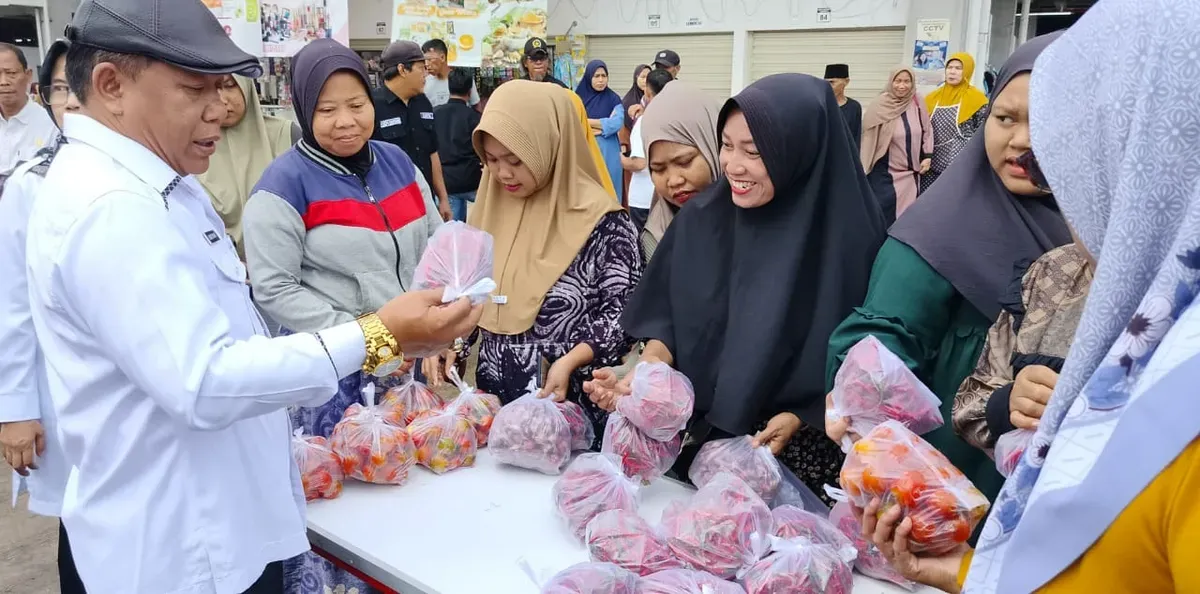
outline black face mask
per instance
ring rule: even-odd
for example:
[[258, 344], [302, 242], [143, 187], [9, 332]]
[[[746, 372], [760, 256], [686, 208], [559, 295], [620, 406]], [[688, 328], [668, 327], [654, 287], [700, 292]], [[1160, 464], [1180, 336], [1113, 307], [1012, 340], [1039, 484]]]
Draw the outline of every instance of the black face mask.
[[1032, 183], [1040, 190], [1047, 193], [1052, 191], [1050, 185], [1043, 172], [1032, 150], [1029, 150], [1016, 158], [1017, 164], [1025, 170], [1029, 176]]

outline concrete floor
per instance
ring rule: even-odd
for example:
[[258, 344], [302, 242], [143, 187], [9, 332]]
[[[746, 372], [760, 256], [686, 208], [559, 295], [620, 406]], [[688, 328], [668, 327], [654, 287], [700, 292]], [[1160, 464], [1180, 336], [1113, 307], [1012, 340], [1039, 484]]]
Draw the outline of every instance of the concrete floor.
[[11, 481], [12, 474], [7, 465], [0, 463], [0, 546], [0, 594], [52, 594], [59, 591], [56, 562], [57, 550], [57, 519], [37, 517], [25, 511], [24, 496], [18, 503], [17, 510], [10, 507]]

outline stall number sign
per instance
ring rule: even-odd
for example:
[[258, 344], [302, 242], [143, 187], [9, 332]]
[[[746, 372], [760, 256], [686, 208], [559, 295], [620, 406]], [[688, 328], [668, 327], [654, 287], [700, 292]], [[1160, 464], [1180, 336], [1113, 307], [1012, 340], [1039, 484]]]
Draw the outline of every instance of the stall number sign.
[[386, 22], [378, 21], [375, 23], [376, 29], [376, 35], [386, 35], [388, 27]]
[[831, 9], [827, 7], [823, 7], [821, 8], [817, 8], [816, 15], [818, 23], [830, 23], [832, 18]]
[[660, 28], [661, 22], [661, 15], [657, 14], [648, 14], [647, 17], [647, 24], [648, 28], [652, 29], [656, 29]]

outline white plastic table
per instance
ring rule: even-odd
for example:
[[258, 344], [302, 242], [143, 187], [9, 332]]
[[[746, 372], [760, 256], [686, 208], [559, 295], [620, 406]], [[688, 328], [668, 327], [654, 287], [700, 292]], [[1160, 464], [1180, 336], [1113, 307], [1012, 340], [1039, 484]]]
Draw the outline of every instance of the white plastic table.
[[[314, 501], [308, 505], [308, 532], [311, 543], [318, 552], [348, 565], [383, 587], [402, 594], [537, 594], [538, 588], [521, 564], [527, 565], [541, 580], [570, 565], [588, 560], [587, 548], [575, 540], [555, 512], [550, 490], [557, 477], [497, 464], [486, 448], [479, 453], [475, 466], [438, 476], [419, 466], [410, 471], [409, 482], [402, 486], [373, 485], [347, 479], [343, 494], [335, 500]], [[676, 481], [660, 480], [642, 489], [640, 514], [655, 524], [670, 501], [688, 499], [693, 489]], [[855, 594], [906, 594], [906, 590], [856, 574]]]

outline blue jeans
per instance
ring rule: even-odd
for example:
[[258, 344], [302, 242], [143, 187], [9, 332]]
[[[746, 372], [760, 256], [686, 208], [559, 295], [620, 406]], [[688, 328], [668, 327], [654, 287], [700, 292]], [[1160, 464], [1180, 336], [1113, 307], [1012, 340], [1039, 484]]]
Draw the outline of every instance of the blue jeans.
[[454, 220], [458, 221], [465, 222], [467, 217], [468, 203], [473, 203], [476, 198], [476, 191], [471, 191], [455, 194], [449, 194], [449, 199]]

